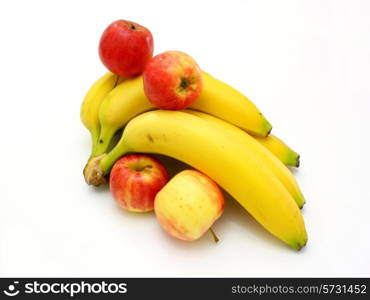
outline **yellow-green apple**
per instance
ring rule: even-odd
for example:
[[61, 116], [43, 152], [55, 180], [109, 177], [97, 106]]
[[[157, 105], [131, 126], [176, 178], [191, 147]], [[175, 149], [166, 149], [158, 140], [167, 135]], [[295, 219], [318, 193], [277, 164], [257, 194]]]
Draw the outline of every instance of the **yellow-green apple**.
[[127, 211], [141, 212], [145, 212], [153, 210], [155, 196], [158, 192], [168, 181], [168, 173], [164, 166], [156, 159], [148, 155], [142, 154], [131, 154], [122, 157], [115, 163], [111, 171], [109, 182], [111, 192], [118, 205]]
[[108, 26], [102, 34], [99, 45], [99, 54], [102, 62], [110, 71], [119, 75], [128, 77], [137, 75], [142, 73], [147, 63], [151, 58], [153, 54], [153, 38], [151, 32], [143, 26], [133, 22], [125, 20], [117, 20]]
[[167, 51], [156, 56], [151, 59], [146, 66], [143, 75], [144, 90], [147, 97], [152, 104], [160, 108], [170, 110], [180, 110], [186, 108], [199, 98], [203, 86], [201, 70], [195, 60], [185, 53], [178, 51]]
[[175, 237], [182, 240], [190, 241], [198, 239], [204, 234], [221, 215], [224, 209], [224, 198], [222, 192], [215, 182], [205, 175], [195, 170], [184, 170], [176, 175], [157, 193], [154, 204], [155, 213], [160, 224], [166, 232]]

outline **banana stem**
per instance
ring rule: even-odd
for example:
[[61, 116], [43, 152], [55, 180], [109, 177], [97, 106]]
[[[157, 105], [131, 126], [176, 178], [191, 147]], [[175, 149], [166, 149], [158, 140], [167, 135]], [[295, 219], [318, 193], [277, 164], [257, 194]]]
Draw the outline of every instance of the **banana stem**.
[[122, 156], [129, 152], [131, 150], [130, 149], [127, 144], [124, 140], [122, 136], [120, 140], [118, 143], [108, 154], [103, 157], [100, 163], [100, 166], [104, 174], [107, 175], [115, 162]]
[[98, 130], [91, 131], [92, 148], [92, 150], [90, 158], [95, 156], [96, 150], [96, 149], [98, 142], [100, 131], [100, 130], [96, 129]]
[[97, 140], [97, 144], [94, 151], [92, 156], [98, 156], [103, 154], [106, 153], [110, 143], [114, 135], [115, 131], [103, 126], [101, 129], [101, 131], [98, 139]]
[[215, 233], [212, 228], [209, 228], [209, 232], [210, 232], [213, 238], [215, 243], [216, 243], [220, 240], [219, 239]]

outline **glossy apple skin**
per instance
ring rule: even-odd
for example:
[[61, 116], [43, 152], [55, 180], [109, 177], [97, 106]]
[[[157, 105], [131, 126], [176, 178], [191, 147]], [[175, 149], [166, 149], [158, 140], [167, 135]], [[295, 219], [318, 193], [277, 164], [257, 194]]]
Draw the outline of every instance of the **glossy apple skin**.
[[168, 51], [155, 56], [150, 60], [145, 68], [143, 75], [144, 90], [147, 97], [152, 104], [160, 108], [170, 110], [180, 110], [189, 106], [198, 99], [201, 93], [203, 85], [201, 70], [195, 60], [185, 53], [178, 51]]
[[224, 210], [224, 198], [222, 192], [215, 182], [205, 175], [195, 170], [184, 170], [172, 178], [158, 193], [155, 199], [154, 209], [158, 220], [163, 229], [172, 236], [179, 239], [187, 241], [192, 241], [200, 238], [222, 214]]
[[117, 20], [108, 26], [102, 34], [99, 45], [99, 56], [104, 65], [112, 72], [121, 76], [131, 77], [142, 73], [146, 65], [153, 55], [153, 38], [151, 32], [145, 27], [133, 22], [124, 20]]
[[128, 211], [141, 212], [145, 212], [153, 210], [155, 197], [158, 192], [168, 181], [169, 177], [166, 169], [159, 161], [149, 155], [141, 154], [130, 154], [119, 159], [114, 165], [111, 171], [109, 183], [111, 192], [113, 197], [119, 205], [119, 206]]

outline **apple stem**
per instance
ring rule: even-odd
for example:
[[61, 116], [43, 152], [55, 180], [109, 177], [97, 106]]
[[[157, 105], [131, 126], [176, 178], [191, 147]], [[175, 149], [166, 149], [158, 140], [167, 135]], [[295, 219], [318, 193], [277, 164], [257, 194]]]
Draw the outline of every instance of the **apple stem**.
[[216, 243], [220, 240], [219, 239], [211, 227], [209, 230], [209, 231], [211, 234], [213, 238], [215, 243]]

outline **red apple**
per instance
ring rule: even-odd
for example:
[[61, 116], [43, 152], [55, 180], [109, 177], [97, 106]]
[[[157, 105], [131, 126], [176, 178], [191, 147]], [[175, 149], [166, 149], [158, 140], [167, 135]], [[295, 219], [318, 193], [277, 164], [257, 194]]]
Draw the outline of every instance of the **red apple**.
[[178, 51], [167, 51], [156, 56], [151, 59], [146, 66], [143, 74], [144, 90], [147, 97], [152, 104], [162, 109], [175, 110], [180, 110], [189, 106], [199, 98], [203, 86], [201, 70], [195, 60], [185, 53]]
[[153, 210], [155, 197], [157, 193], [168, 181], [169, 176], [164, 166], [157, 160], [149, 155], [141, 154], [130, 154], [119, 159], [114, 165], [110, 174], [110, 189], [113, 196], [116, 201], [123, 209], [138, 212], [144, 212]]
[[102, 62], [110, 71], [119, 75], [129, 77], [137, 75], [142, 73], [147, 63], [151, 58], [153, 54], [153, 38], [151, 32], [145, 27], [133, 22], [124, 20], [117, 20], [108, 26], [103, 33], [99, 45], [99, 54]]

